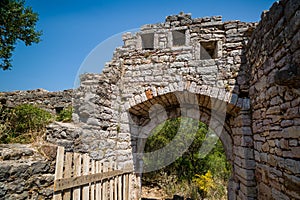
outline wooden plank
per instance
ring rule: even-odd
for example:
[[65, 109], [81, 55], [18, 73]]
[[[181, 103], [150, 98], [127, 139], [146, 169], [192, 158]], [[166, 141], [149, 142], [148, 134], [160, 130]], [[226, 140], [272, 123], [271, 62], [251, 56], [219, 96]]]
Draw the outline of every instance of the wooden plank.
[[125, 180], [126, 182], [125, 187], [126, 185], [125, 190], [125, 200], [129, 200], [129, 186], [130, 188], [129, 183], [129, 174], [125, 174], [124, 177], [125, 175]]
[[[76, 176], [72, 178], [79, 178], [81, 175], [81, 154], [77, 153], [74, 153], [74, 176]], [[76, 200], [80, 200], [81, 198], [81, 188], [77, 186], [80, 186], [78, 185], [74, 186], [68, 187], [62, 189], [62, 190], [65, 189], [70, 188], [74, 188], [73, 191], [73, 199]], [[75, 188], [76, 187], [78, 188]]]
[[123, 183], [122, 181], [123, 187], [122, 185], [123, 189], [123, 192], [122, 197], [123, 195], [123, 200], [127, 200], [126, 197], [126, 186], [127, 188], [126, 183], [126, 177], [124, 173], [122, 177], [123, 179]]
[[[63, 174], [64, 178], [70, 178], [72, 175], [72, 165], [73, 153], [67, 152], [65, 156], [64, 174], [64, 176]], [[68, 189], [64, 191], [63, 199], [71, 199], [71, 189]]]
[[121, 174], [118, 178], [118, 199], [121, 200], [123, 199], [122, 192], [122, 176]]
[[[63, 173], [64, 157], [64, 147], [59, 146], [57, 149], [56, 165], [55, 172], [55, 180], [60, 179], [63, 177]], [[54, 193], [53, 199], [56, 200], [61, 200], [62, 198], [62, 193]], [[55, 184], [54, 182], [54, 186], [55, 188]]]
[[[118, 200], [118, 176], [114, 177], [114, 199], [117, 200]], [[115, 161], [114, 170], [118, 169], [117, 168], [117, 165]]]
[[[107, 180], [103, 180], [102, 189], [102, 200], [107, 200], [107, 182], [106, 184]], [[110, 173], [108, 172], [107, 171], [107, 167], [108, 169], [107, 163], [103, 163], [103, 171], [102, 175], [105, 173]]]
[[131, 194], [132, 190], [131, 192], [132, 184], [132, 177], [133, 179], [132, 174], [131, 172], [129, 175], [128, 173], [128, 179], [129, 177], [128, 184], [128, 200], [130, 196], [131, 196]]
[[[111, 200], [115, 200], [113, 199], [114, 195], [113, 192], [114, 194], [114, 182], [113, 178], [115, 177], [112, 177], [109, 182], [109, 188], [110, 192], [109, 192], [110, 194], [109, 199]], [[112, 161], [110, 161], [109, 166], [109, 171], [113, 171], [113, 165]]]
[[135, 196], [136, 197], [140, 197], [141, 195], [141, 193], [142, 189], [140, 184], [141, 182], [141, 175], [143, 174], [139, 173], [136, 175], [135, 176], [135, 182], [138, 183], [139, 183], [138, 188], [134, 190], [136, 191]]
[[[91, 185], [91, 200], [94, 200], [95, 198], [95, 182], [92, 182]], [[90, 174], [95, 174], [96, 173], [95, 168], [95, 163], [96, 165], [95, 160], [92, 160], [91, 163], [91, 170]]]
[[56, 180], [55, 181], [55, 186], [54, 191], [64, 190], [70, 188], [76, 187], [91, 183], [92, 182], [99, 181], [103, 180], [103, 181], [111, 178], [117, 176], [130, 173], [132, 172], [132, 169], [125, 169], [121, 170], [117, 170], [109, 172], [107, 172], [107, 170], [102, 173], [97, 173], [93, 175], [85, 175], [69, 178], [64, 178]]
[[[89, 158], [88, 154], [84, 154], [83, 157], [83, 175], [89, 175], [89, 166], [90, 156]], [[89, 183], [87, 183], [87, 185], [84, 185], [82, 191], [82, 200], [89, 200]]]
[[[102, 195], [101, 192], [102, 188], [101, 187], [101, 183], [100, 181], [96, 182], [95, 180], [96, 184], [96, 200], [101, 200]], [[96, 161], [96, 173], [101, 173], [102, 168], [101, 165], [100, 161]]]

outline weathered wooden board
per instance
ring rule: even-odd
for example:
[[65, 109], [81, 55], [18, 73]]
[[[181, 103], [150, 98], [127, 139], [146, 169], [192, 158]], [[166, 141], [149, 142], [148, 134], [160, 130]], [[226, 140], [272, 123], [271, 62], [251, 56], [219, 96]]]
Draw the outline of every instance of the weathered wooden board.
[[78, 177], [66, 178], [59, 179], [54, 181], [54, 191], [64, 190], [70, 188], [72, 188], [80, 186], [91, 183], [92, 182], [102, 181], [103, 180], [108, 179], [125, 174], [133, 172], [133, 170], [131, 169], [125, 169], [121, 170], [118, 170], [107, 172], [98, 173], [89, 175], [83, 175]]

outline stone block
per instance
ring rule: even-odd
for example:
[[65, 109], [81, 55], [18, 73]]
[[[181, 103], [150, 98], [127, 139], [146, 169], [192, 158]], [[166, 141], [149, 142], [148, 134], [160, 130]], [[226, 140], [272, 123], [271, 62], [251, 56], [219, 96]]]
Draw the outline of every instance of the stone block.
[[252, 181], [256, 179], [253, 178], [255, 177], [254, 174], [254, 170], [245, 169], [240, 167], [237, 165], [234, 166], [234, 167], [236, 174], [246, 180]]
[[299, 199], [300, 197], [300, 178], [292, 175], [284, 174], [284, 185], [286, 189], [286, 193], [291, 196], [295, 198], [295, 199]]
[[247, 169], [255, 169], [256, 165], [256, 164], [255, 160], [246, 160], [239, 157], [236, 157], [234, 161], [234, 165], [235, 164], [242, 168]]
[[271, 199], [272, 195], [272, 191], [271, 188], [264, 183], [259, 183], [258, 186], [258, 199]]
[[281, 126], [284, 127], [288, 127], [293, 125], [294, 123], [294, 121], [292, 120], [284, 120], [281, 122]]
[[282, 134], [278, 135], [284, 138], [289, 138], [293, 139], [293, 138], [297, 139], [299, 138], [300, 130], [300, 126], [294, 126], [290, 127], [283, 129]]
[[247, 159], [252, 159], [253, 161], [254, 157], [254, 153], [252, 149], [243, 147], [236, 147], [235, 145], [234, 150], [235, 151], [233, 151], [235, 155], [239, 156], [240, 158]]
[[266, 114], [269, 115], [273, 115], [280, 114], [281, 113], [280, 106], [275, 106], [268, 108]]
[[254, 186], [247, 186], [243, 184], [240, 184], [240, 188], [241, 190], [245, 195], [247, 200], [248, 199], [252, 199], [251, 198], [255, 199], [257, 195], [257, 188]]
[[270, 149], [269, 144], [270, 143], [266, 142], [262, 145], [262, 151], [265, 152], [269, 152]]
[[261, 136], [260, 134], [256, 134], [253, 136], [255, 141], [260, 141], [265, 142], [266, 140], [266, 138]]
[[280, 167], [287, 169], [285, 170], [289, 170], [289, 173], [296, 174], [300, 174], [300, 161], [291, 159], [285, 159], [283, 163], [283, 166]]
[[272, 198], [275, 199], [285, 200], [289, 200], [290, 198], [282, 192], [277, 190], [274, 188], [272, 188]]
[[291, 147], [289, 151], [283, 151], [283, 156], [289, 158], [294, 158], [299, 159], [300, 157], [300, 147]]
[[298, 146], [298, 142], [299, 143], [297, 139], [291, 139], [293, 140], [289, 140], [289, 145], [290, 147], [294, 147]]
[[279, 143], [281, 148], [284, 149], [289, 149], [289, 143], [287, 139], [281, 139]]

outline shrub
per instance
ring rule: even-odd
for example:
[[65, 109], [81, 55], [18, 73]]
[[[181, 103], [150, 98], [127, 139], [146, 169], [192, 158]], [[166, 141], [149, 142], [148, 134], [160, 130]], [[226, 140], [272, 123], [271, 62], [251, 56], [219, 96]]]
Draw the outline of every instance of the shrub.
[[215, 184], [214, 186], [214, 181], [212, 175], [212, 174], [209, 169], [204, 175], [200, 175], [196, 174], [195, 176], [196, 176], [193, 181], [196, 183], [199, 189], [201, 195], [204, 199], [206, 197], [208, 193], [210, 193], [213, 188], [214, 190]]
[[36, 106], [29, 104], [23, 104], [19, 105], [12, 109], [2, 109], [1, 114], [1, 121], [5, 123], [5, 127], [1, 127], [0, 137], [2, 143], [28, 143], [33, 142], [40, 133], [45, 129], [46, 125], [53, 121], [53, 116], [48, 112]]
[[68, 108], [64, 108], [61, 112], [59, 112], [56, 118], [57, 121], [66, 122], [70, 122], [72, 121], [72, 117], [73, 109], [72, 107], [66, 107]]

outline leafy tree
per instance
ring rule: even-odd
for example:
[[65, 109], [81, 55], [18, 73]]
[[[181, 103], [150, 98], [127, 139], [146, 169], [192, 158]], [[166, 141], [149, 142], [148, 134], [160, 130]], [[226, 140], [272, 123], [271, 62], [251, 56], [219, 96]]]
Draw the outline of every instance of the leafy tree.
[[[145, 146], [145, 152], [152, 152], [162, 148], [175, 139], [179, 129], [182, 127], [187, 132], [184, 132], [185, 138], [182, 140], [179, 139], [173, 143], [173, 149], [170, 150], [174, 152], [187, 140], [193, 139], [192, 142], [187, 151], [183, 153], [181, 157], [177, 159], [170, 165], [156, 171], [150, 172], [143, 174], [143, 180], [144, 184], [156, 184], [167, 175], [175, 178], [174, 182], [168, 181], [167, 185], [176, 185], [177, 191], [182, 191], [183, 188], [189, 197], [194, 196], [195, 199], [210, 197], [210, 199], [221, 199], [226, 196], [226, 185], [231, 173], [231, 165], [227, 161], [223, 146], [220, 140], [216, 142], [214, 147], [210, 153], [204, 158], [199, 154], [199, 151], [204, 142], [210, 139], [207, 135], [213, 136], [213, 132], [209, 130], [206, 124], [193, 119], [182, 117], [170, 119], [159, 125], [153, 131], [150, 137], [148, 137]], [[167, 158], [163, 157], [159, 157], [155, 160], [150, 160], [144, 159], [144, 166], [160, 163]], [[197, 131], [193, 133], [189, 131]], [[188, 184], [188, 187], [183, 186]], [[211, 184], [215, 182], [217, 184]]]
[[32, 7], [25, 7], [25, 0], [0, 0], [0, 60], [0, 67], [4, 70], [10, 69], [12, 66], [11, 61], [12, 63], [12, 53], [18, 40], [20, 40], [24, 42], [27, 47], [33, 43], [38, 43], [40, 40], [41, 31], [36, 31], [35, 28], [38, 17], [37, 13], [33, 12]]
[[[206, 135], [208, 131], [207, 127], [205, 124], [189, 118], [174, 118], [166, 121], [155, 129], [153, 134], [147, 140], [145, 147], [145, 152], [150, 152], [154, 151], [163, 147], [173, 140], [179, 130], [180, 126], [189, 131], [192, 130], [196, 131], [196, 133], [186, 132], [184, 139], [178, 138], [170, 152], [176, 152], [180, 147], [184, 147], [186, 140], [193, 141], [186, 152], [174, 162], [170, 165], [162, 169], [157, 172], [153, 172], [146, 175], [146, 176], [154, 176], [158, 173], [164, 172], [170, 175], [176, 175], [179, 180], [192, 180], [192, 179], [196, 173], [203, 173], [207, 171], [206, 159], [201, 159], [198, 153], [201, 146]], [[162, 161], [160, 159], [164, 160], [166, 158], [163, 157], [156, 159], [154, 164], [144, 159], [145, 165], [155, 164]]]

